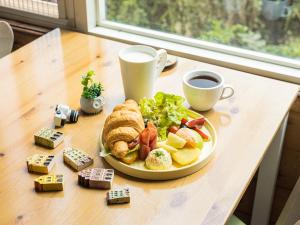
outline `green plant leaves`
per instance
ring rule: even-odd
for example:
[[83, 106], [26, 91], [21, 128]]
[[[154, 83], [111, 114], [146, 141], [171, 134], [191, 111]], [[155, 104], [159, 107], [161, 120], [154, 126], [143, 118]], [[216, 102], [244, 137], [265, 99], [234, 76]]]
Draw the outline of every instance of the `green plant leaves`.
[[141, 99], [139, 103], [142, 114], [144, 118], [154, 123], [158, 129], [159, 137], [162, 140], [166, 139], [167, 135], [167, 129], [172, 125], [179, 125], [182, 118], [187, 118], [187, 109], [183, 106], [183, 102], [186, 100], [182, 97], [171, 94], [167, 94], [162, 92], [158, 92], [154, 97], [154, 99], [150, 98], [145, 98]]
[[300, 48], [299, 44], [300, 38], [300, 0], [293, 2], [291, 15], [286, 18], [281, 18], [276, 21], [266, 21], [262, 14], [263, 0], [165, 0], [106, 0], [106, 13], [107, 19], [113, 21], [176, 34], [222, 44], [239, 47], [256, 51], [265, 52], [298, 59], [300, 58]]
[[95, 75], [95, 72], [91, 70], [86, 73], [88, 74], [83, 75], [81, 81], [82, 86], [83, 84], [83, 88], [82, 97], [84, 97], [88, 99], [93, 99], [99, 97], [104, 90], [103, 86], [99, 81], [98, 83], [94, 82], [92, 77]]

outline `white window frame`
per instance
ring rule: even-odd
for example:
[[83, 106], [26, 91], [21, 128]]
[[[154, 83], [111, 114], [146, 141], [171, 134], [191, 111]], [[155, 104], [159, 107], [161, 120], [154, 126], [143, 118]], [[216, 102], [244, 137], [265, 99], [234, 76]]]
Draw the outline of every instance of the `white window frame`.
[[99, 18], [97, 22], [98, 26], [112, 29], [126, 32], [139, 35], [153, 38], [173, 42], [194, 47], [227, 54], [257, 60], [274, 64], [300, 69], [300, 61], [287, 58], [265, 53], [252, 51], [237, 47], [221, 44], [214, 43], [207, 41], [202, 41], [198, 39], [190, 38], [174, 34], [142, 28], [140, 27], [129, 25], [119, 23], [105, 20], [105, 14], [106, 16], [105, 7], [105, 0], [99, 0], [100, 3], [98, 8], [99, 12]]
[[131, 44], [142, 44], [165, 49], [171, 54], [204, 62], [234, 69], [254, 74], [295, 83], [300, 84], [300, 62], [286, 58], [247, 50], [184, 37], [177, 35], [140, 28], [133, 26], [116, 23], [109, 21], [102, 21], [105, 14], [104, 0], [59, 0], [59, 19], [52, 18], [25, 12], [7, 8], [0, 7], [0, 16], [9, 19], [21, 20], [25, 22], [48, 27], [59, 27], [73, 29], [86, 33]]
[[74, 0], [58, 0], [58, 14], [59, 18], [56, 18], [39, 14], [34, 14], [36, 13], [21, 10], [2, 6], [0, 6], [0, 17], [6, 19], [16, 20], [35, 25], [41, 26], [52, 27], [56, 27], [71, 28], [75, 26], [75, 11]]
[[102, 37], [120, 41], [132, 44], [143, 44], [152, 46], [158, 48], [163, 48], [172, 54], [204, 62], [255, 74], [272, 78], [300, 84], [300, 62], [296, 60], [286, 58], [269, 54], [257, 52], [219, 44], [184, 37], [177, 35], [166, 33], [108, 21], [103, 21], [105, 13], [104, 0], [78, 0], [85, 2], [85, 12], [82, 11], [80, 31]]

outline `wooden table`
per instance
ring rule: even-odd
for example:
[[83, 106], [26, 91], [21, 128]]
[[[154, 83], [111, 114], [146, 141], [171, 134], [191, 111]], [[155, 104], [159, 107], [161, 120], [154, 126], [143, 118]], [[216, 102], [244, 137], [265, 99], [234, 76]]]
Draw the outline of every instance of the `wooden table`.
[[[124, 101], [118, 58], [118, 51], [128, 45], [91, 36], [56, 29], [10, 55], [0, 60], [0, 101], [1, 105], [0, 116], [0, 168], [1, 172], [0, 185], [0, 224], [131, 224], [223, 224], [234, 210], [258, 167], [273, 137], [280, 126], [298, 92], [298, 86], [245, 73], [182, 58], [179, 59], [178, 66], [171, 70], [162, 74], [156, 85], [156, 89], [182, 95], [181, 80], [183, 73], [193, 69], [212, 69], [224, 75], [226, 82], [234, 86], [235, 96], [227, 100], [220, 101], [213, 109], [205, 114], [212, 122], [217, 130], [218, 140], [215, 157], [207, 166], [195, 174], [176, 180], [160, 182], [143, 181], [118, 173], [114, 180], [114, 187], [128, 185], [132, 192], [132, 201], [129, 205], [107, 206], [105, 200], [106, 191], [85, 189], [77, 185], [77, 174], [64, 165], [62, 161], [62, 149], [70, 145], [83, 149], [95, 157], [94, 167], [108, 166], [98, 155], [99, 147], [98, 138], [105, 119], [115, 105]], [[54, 150], [47, 150], [33, 144], [33, 134], [41, 128], [53, 126], [54, 107], [58, 103], [65, 103], [74, 108], [79, 108], [79, 100], [81, 93], [80, 76], [90, 69], [96, 70], [97, 78], [104, 84], [106, 104], [102, 113], [94, 116], [81, 116], [77, 124], [69, 124], [60, 130], [65, 133], [65, 141]], [[25, 158], [36, 153], [56, 154], [56, 165], [52, 172], [65, 174], [64, 192], [36, 193], [33, 188], [33, 180], [39, 175], [29, 174], [26, 170]]]

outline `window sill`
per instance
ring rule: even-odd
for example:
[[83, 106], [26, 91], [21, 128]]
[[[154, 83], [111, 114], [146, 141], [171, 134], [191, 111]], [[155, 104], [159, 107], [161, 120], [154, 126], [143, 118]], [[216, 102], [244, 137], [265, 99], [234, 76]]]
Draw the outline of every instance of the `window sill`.
[[34, 25], [39, 26], [50, 28], [54, 28], [59, 27], [68, 28], [68, 20], [64, 19], [57, 18], [36, 14], [30, 12], [17, 10], [16, 9], [0, 6], [0, 11], [1, 17], [6, 19], [18, 21]]
[[167, 49], [169, 53], [183, 57], [204, 62], [237, 70], [267, 77], [285, 81], [300, 84], [300, 70], [295, 68], [286, 67], [279, 65], [259, 61], [231, 55], [198, 48], [172, 42], [143, 36], [139, 35], [111, 29], [102, 27], [96, 27], [89, 29], [88, 33], [91, 34], [131, 44], [142, 44], [152, 46], [158, 48], [162, 48]]

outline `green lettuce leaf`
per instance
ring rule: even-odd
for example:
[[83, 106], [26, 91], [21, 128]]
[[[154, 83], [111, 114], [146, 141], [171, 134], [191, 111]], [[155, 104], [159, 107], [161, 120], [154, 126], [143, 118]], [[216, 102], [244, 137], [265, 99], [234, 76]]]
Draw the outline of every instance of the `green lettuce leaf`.
[[141, 99], [139, 103], [143, 118], [154, 123], [158, 129], [159, 136], [160, 140], [165, 140], [167, 136], [167, 131], [170, 126], [175, 125], [180, 125], [181, 119], [183, 118], [187, 118], [187, 109], [183, 105], [185, 100], [183, 97], [172, 94], [162, 93], [164, 92], [158, 92], [154, 97], [154, 99], [145, 98]]

